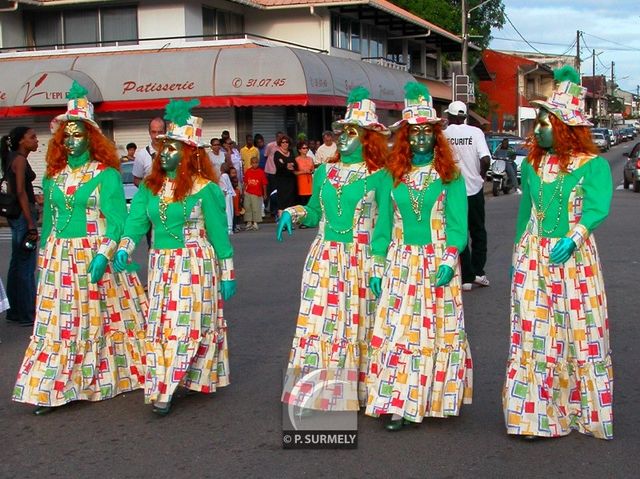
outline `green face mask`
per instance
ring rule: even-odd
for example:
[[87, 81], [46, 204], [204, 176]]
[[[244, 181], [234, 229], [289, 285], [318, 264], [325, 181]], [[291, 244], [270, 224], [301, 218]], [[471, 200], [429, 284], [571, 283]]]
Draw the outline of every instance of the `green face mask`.
[[435, 144], [435, 139], [433, 125], [429, 124], [425, 124], [421, 125], [409, 125], [409, 141], [411, 150], [414, 155], [423, 155], [427, 153], [431, 153], [433, 151]]
[[345, 125], [344, 128], [338, 137], [337, 146], [343, 160], [348, 157], [351, 157], [361, 146], [361, 138], [363, 134], [363, 130], [359, 127], [352, 125]]
[[182, 157], [183, 146], [182, 142], [175, 140], [165, 140], [160, 151], [160, 163], [163, 170], [167, 172], [174, 172], [177, 168]]
[[63, 144], [70, 157], [77, 157], [82, 155], [89, 150], [89, 140], [86, 127], [82, 121], [69, 121], [64, 128]]
[[553, 132], [553, 127], [550, 120], [548, 111], [541, 109], [536, 120], [534, 131], [534, 135], [539, 146], [544, 149], [552, 149], [554, 141]]

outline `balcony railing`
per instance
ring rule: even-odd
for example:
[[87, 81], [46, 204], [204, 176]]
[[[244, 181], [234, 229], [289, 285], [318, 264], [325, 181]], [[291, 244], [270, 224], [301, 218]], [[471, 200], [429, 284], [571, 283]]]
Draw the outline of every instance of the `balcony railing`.
[[382, 57], [362, 57], [362, 61], [368, 62], [388, 68], [395, 69], [407, 72], [409, 71], [409, 67], [407, 64], [398, 62]]

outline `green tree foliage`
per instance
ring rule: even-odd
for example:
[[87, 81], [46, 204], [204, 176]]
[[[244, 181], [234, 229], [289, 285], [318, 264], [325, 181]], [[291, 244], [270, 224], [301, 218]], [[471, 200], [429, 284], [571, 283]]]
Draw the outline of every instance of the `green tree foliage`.
[[[461, 0], [390, 0], [395, 4], [436, 25], [456, 35], [461, 35], [462, 31], [461, 20]], [[502, 28], [505, 22], [503, 0], [490, 0], [479, 8], [472, 11], [468, 23], [468, 33], [471, 37], [469, 40], [484, 50], [491, 40], [491, 27]], [[482, 0], [467, 0], [467, 10], [480, 4]]]

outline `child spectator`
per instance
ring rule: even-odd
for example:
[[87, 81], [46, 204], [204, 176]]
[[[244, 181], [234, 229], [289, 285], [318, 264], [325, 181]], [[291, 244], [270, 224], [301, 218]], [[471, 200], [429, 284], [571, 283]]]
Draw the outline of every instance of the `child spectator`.
[[231, 182], [228, 172], [230, 168], [225, 162], [220, 165], [220, 176], [218, 183], [225, 197], [225, 202], [228, 226], [228, 233], [233, 235], [233, 220], [234, 216], [233, 211], [233, 199], [235, 195], [235, 191]]
[[243, 214], [242, 207], [242, 193], [239, 184], [238, 173], [236, 167], [231, 167], [228, 174], [235, 194], [233, 198], [233, 228], [234, 234], [241, 231], [239, 224]]
[[246, 230], [258, 230], [258, 223], [262, 221], [262, 211], [263, 201], [267, 199], [267, 178], [263, 170], [259, 166], [259, 160], [258, 156], [252, 156], [250, 163], [250, 167], [245, 173], [245, 213], [244, 217], [246, 225]]

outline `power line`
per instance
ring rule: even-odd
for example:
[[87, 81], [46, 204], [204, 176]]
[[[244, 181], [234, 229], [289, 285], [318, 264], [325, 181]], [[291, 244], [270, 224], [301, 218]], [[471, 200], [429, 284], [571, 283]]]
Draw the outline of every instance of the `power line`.
[[[521, 43], [534, 44], [540, 45], [557, 46], [566, 47], [567, 43], [555, 43], [549, 42], [531, 41], [500, 37], [492, 37], [492, 39], [506, 41]], [[627, 48], [615, 48], [608, 46], [599, 46], [597, 45], [593, 47], [598, 50], [617, 51], [640, 51], [640, 48], [635, 48], [631, 47]]]
[[504, 13], [504, 15], [507, 20], [512, 27], [524, 42], [528, 45], [534, 50], [538, 53], [544, 55], [544, 53], [535, 48], [532, 44], [528, 42], [515, 26], [510, 19], [506, 13]]
[[[628, 49], [629, 47], [626, 45], [610, 40], [593, 35], [586, 32], [581, 32], [584, 34], [586, 34], [590, 36], [599, 40], [605, 41], [610, 43], [624, 47]], [[631, 48], [632, 50], [636, 50], [637, 49]]]

